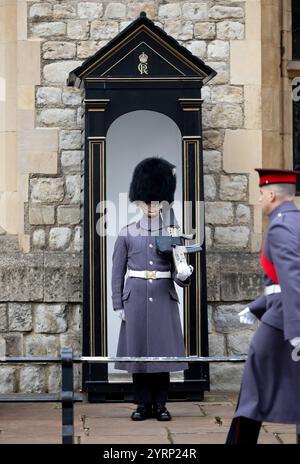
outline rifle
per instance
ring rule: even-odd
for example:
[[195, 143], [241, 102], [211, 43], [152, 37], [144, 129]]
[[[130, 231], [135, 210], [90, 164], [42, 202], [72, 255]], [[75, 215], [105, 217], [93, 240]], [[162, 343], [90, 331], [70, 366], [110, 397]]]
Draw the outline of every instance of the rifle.
[[[164, 254], [170, 257], [172, 256], [177, 272], [181, 263], [188, 265], [186, 258], [186, 255], [192, 253], [200, 252], [203, 248], [199, 245], [201, 244], [187, 245], [181, 243], [186, 240], [191, 240], [195, 238], [196, 234], [189, 234], [179, 233], [180, 228], [176, 219], [173, 208], [170, 208], [170, 219], [169, 226], [166, 226], [166, 218], [163, 218], [163, 223], [168, 231], [170, 235], [160, 235], [156, 236], [156, 245], [158, 253]], [[164, 211], [163, 215], [167, 214]]]

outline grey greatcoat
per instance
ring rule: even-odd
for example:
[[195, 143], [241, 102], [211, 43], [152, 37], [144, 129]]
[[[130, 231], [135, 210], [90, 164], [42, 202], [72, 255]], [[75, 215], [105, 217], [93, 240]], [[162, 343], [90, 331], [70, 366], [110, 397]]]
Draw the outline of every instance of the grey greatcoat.
[[[261, 323], [251, 343], [242, 381], [239, 402], [234, 417], [242, 416], [261, 421], [284, 423], [300, 423], [300, 361], [293, 361], [292, 356], [293, 347], [288, 340], [300, 336], [300, 212], [293, 202], [285, 202], [272, 211], [262, 253], [269, 264], [264, 266], [264, 280], [265, 286], [280, 284], [281, 293], [275, 293], [267, 296], [263, 295], [249, 305], [250, 311], [260, 319]], [[275, 273], [272, 274], [272, 263], [275, 267]]]
[[[162, 226], [161, 219], [157, 216], [153, 218], [143, 215], [141, 220], [130, 224], [122, 228], [116, 240], [113, 253], [112, 280], [112, 298], [114, 310], [123, 308], [125, 313], [125, 320], [121, 324], [117, 352], [117, 356], [154, 356], [186, 356], [180, 320], [178, 303], [179, 299], [173, 280], [181, 287], [187, 287], [190, 283], [190, 278], [180, 282], [176, 277], [175, 265], [166, 256], [158, 254], [155, 243], [155, 234], [168, 235], [167, 230]], [[161, 372], [180, 371], [188, 368], [188, 363], [120, 363], [115, 363], [115, 368], [132, 372]], [[127, 277], [124, 287], [125, 276], [127, 269], [142, 270], [171, 271], [172, 278], [148, 279], [133, 277]]]

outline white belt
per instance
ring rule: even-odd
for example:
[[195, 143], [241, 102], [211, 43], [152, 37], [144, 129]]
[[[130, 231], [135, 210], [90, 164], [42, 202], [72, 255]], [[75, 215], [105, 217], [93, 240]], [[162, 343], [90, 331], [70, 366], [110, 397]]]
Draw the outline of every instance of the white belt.
[[281, 293], [281, 289], [280, 285], [276, 284], [272, 285], [270, 285], [265, 287], [264, 291], [264, 295], [267, 296], [272, 294]]
[[142, 271], [132, 270], [129, 269], [128, 272], [128, 276], [131, 277], [136, 277], [149, 279], [164, 278], [170, 278], [171, 276], [171, 271], [152, 271], [146, 270]]

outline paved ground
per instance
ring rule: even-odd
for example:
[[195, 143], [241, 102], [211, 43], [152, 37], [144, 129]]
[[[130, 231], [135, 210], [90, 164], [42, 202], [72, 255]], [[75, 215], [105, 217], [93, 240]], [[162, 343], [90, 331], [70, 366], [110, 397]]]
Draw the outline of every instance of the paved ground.
[[[165, 423], [152, 419], [141, 422], [130, 421], [129, 417], [135, 406], [130, 403], [113, 403], [99, 404], [77, 403], [75, 407], [75, 443], [132, 444], [220, 444], [224, 443], [234, 410], [237, 397], [233, 394], [220, 393], [216, 394], [208, 393], [203, 402], [168, 402], [168, 407], [173, 416], [173, 420]], [[61, 425], [61, 407], [59, 403], [30, 403], [22, 404], [2, 403], [0, 407], [0, 444], [9, 443], [60, 443]], [[265, 423], [260, 434], [259, 443], [266, 444], [292, 444], [296, 442], [295, 425], [275, 424]]]

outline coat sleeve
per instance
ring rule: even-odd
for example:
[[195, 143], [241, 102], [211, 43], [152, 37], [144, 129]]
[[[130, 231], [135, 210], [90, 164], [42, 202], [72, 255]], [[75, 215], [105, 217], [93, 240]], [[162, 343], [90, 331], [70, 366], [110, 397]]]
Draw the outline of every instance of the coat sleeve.
[[113, 310], [123, 309], [122, 296], [124, 284], [124, 280], [127, 269], [127, 243], [126, 236], [119, 234], [115, 242], [114, 249], [112, 257], [112, 275], [111, 282], [112, 294]]
[[271, 225], [268, 234], [268, 242], [272, 261], [275, 266], [281, 288], [281, 297], [283, 309], [283, 321], [284, 339], [287, 340], [300, 336], [300, 252], [299, 233], [292, 227], [281, 220], [281, 222], [277, 221]]
[[261, 295], [255, 300], [249, 304], [248, 303], [248, 307], [253, 314], [260, 320], [266, 310], [266, 297], [265, 295]]
[[[176, 277], [177, 273], [175, 265], [173, 258], [172, 259], [172, 263], [171, 268], [172, 278], [175, 282], [175, 283], [181, 287], [188, 287], [191, 283], [191, 276], [190, 276], [186, 279], [183, 281], [179, 279]], [[184, 239], [181, 239], [182, 246], [184, 243]]]

